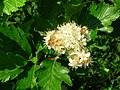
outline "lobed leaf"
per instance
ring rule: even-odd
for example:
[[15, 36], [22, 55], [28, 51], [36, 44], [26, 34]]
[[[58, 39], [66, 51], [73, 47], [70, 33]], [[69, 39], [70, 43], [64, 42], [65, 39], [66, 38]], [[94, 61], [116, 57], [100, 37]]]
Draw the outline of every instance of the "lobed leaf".
[[14, 68], [16, 69], [10, 70], [6, 69], [2, 71], [0, 71], [0, 78], [1, 82], [6, 82], [10, 80], [12, 80], [18, 76], [22, 71], [23, 73], [23, 70], [18, 68]]
[[15, 55], [12, 53], [7, 53], [7, 54], [3, 52], [0, 52], [0, 78], [1, 82], [7, 82], [7, 81], [15, 79], [22, 71], [23, 73], [23, 69], [19, 69], [22, 67], [26, 65], [27, 64], [27, 60], [23, 58], [23, 57], [19, 55]]
[[4, 0], [4, 7], [3, 12], [7, 14], [8, 15], [12, 14], [10, 13], [13, 12], [14, 12], [18, 10], [18, 8], [23, 6], [26, 1], [27, 0]]
[[[39, 66], [36, 65], [32, 66], [32, 68], [30, 69], [30, 71], [28, 71], [28, 76], [20, 80], [17, 82], [17, 90], [26, 90], [26, 89], [32, 89], [33, 90], [33, 88], [36, 88], [37, 85], [37, 82], [36, 82], [35, 71], [39, 69]], [[35, 90], [36, 90], [36, 89]]]
[[102, 25], [107, 26], [111, 25], [111, 23], [117, 19], [120, 15], [120, 13], [119, 9], [115, 6], [110, 5], [106, 4], [103, 4], [103, 3], [96, 5], [98, 4], [93, 3], [90, 7], [90, 10], [89, 8], [91, 15], [93, 15], [94, 16], [101, 21]]
[[69, 69], [68, 69], [65, 67], [61, 66], [61, 64], [55, 61], [51, 61], [47, 60], [43, 62], [42, 61], [41, 66], [44, 68], [39, 70], [38, 70], [36, 74], [36, 77], [38, 77], [38, 84], [40, 88], [41, 86], [41, 90], [61, 90], [61, 84], [63, 80], [66, 84], [67, 84], [71, 86], [72, 84], [72, 83], [68, 74], [69, 73]]

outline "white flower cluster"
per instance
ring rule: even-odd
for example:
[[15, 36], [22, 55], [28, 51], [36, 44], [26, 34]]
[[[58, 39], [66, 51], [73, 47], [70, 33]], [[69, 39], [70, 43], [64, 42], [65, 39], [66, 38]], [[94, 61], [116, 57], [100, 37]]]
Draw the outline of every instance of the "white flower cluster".
[[46, 34], [46, 37], [44, 37], [45, 41], [46, 46], [47, 44], [48, 49], [53, 49], [58, 52], [58, 53], [63, 54], [67, 53], [68, 55], [69, 63], [68, 65], [74, 68], [82, 67], [82, 66], [86, 68], [86, 66], [87, 66], [92, 62], [90, 58], [90, 53], [86, 47], [88, 38], [89, 36], [89, 32], [87, 27], [85, 26], [82, 27], [77, 25], [75, 22], [71, 22], [73, 23], [66, 23], [62, 25], [57, 27], [57, 30], [48, 31]]

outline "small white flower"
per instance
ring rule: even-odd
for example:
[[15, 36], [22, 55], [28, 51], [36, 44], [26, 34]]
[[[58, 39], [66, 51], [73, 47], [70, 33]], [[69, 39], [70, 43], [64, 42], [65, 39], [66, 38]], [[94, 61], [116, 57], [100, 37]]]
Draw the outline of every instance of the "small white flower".
[[82, 66], [86, 68], [86, 66], [88, 66], [91, 62], [90, 56], [90, 52], [81, 51], [83, 52], [75, 51], [77, 52], [72, 52], [68, 55], [69, 61], [71, 63], [67, 64], [74, 68], [74, 67], [78, 68], [76, 67], [82, 67]]
[[87, 40], [89, 35], [88, 28], [85, 26], [82, 27], [77, 25], [75, 22], [65, 23], [64, 24], [57, 27], [57, 30], [49, 31], [46, 33], [46, 37], [44, 37], [45, 41], [46, 46], [47, 44], [48, 49], [53, 49], [57, 52], [61, 54], [64, 54], [66, 52], [68, 55], [69, 63], [68, 65], [74, 68], [82, 67], [83, 66], [85, 67], [89, 65], [90, 62], [91, 64], [90, 57], [90, 52], [86, 51]]

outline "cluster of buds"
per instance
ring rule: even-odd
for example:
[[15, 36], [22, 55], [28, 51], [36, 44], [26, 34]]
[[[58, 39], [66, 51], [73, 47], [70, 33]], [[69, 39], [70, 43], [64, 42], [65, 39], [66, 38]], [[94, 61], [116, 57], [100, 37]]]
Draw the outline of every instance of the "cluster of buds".
[[86, 68], [86, 66], [90, 66], [88, 65], [92, 62], [90, 58], [90, 53], [86, 47], [88, 39], [89, 39], [89, 32], [87, 27], [85, 26], [82, 27], [77, 25], [75, 22], [71, 22], [69, 23], [65, 23], [62, 25], [57, 27], [57, 29], [55, 30], [50, 31], [46, 32], [46, 36], [44, 37], [45, 41], [46, 46], [47, 44], [48, 49], [53, 49], [60, 54], [64, 54], [66, 53], [67, 55], [68, 60], [69, 58], [69, 63], [68, 65], [74, 68], [82, 67], [82, 66]]

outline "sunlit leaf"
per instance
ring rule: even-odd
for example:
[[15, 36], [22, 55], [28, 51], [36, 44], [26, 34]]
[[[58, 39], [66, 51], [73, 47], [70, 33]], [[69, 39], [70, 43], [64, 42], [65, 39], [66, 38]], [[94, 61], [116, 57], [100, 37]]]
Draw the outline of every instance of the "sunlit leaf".
[[107, 50], [108, 47], [106, 45], [100, 46], [95, 46], [97, 45], [93, 46], [101, 50], [105, 50], [103, 51]]
[[8, 80], [12, 80], [18, 76], [23, 70], [21, 69], [16, 68], [12, 70], [5, 69], [7, 70], [1, 71], [0, 72], [0, 78], [1, 82], [7, 82]]
[[101, 21], [102, 25], [107, 26], [111, 25], [111, 23], [117, 19], [120, 15], [120, 13], [119, 9], [115, 6], [110, 5], [101, 3], [101, 4], [98, 5], [93, 3], [90, 8], [89, 10], [90, 10], [91, 15], [95, 16], [95, 17]]
[[[37, 65], [35, 65], [30, 69], [30, 71], [28, 71], [28, 74], [27, 77], [25, 77], [17, 82], [17, 90], [26, 90], [26, 89], [32, 89], [33, 90], [33, 88], [36, 88], [37, 85], [37, 82], [36, 82], [35, 71], [38, 70], [39, 68]], [[36, 90], [36, 89], [35, 90]]]
[[27, 64], [27, 60], [23, 58], [23, 57], [19, 55], [15, 55], [12, 53], [8, 53], [0, 52], [0, 78], [1, 82], [7, 82], [8, 80], [12, 80], [18, 76], [23, 70], [24, 69], [19, 69], [22, 67], [26, 65]]
[[97, 30], [103, 31], [104, 32], [111, 33], [113, 31], [113, 27], [109, 26], [105, 27], [99, 28]]
[[8, 15], [12, 14], [10, 13], [13, 12], [17, 11], [19, 7], [21, 7], [25, 4], [26, 0], [4, 0], [4, 10], [3, 8], [4, 13], [6, 13]]
[[96, 30], [91, 30], [90, 33], [90, 38], [94, 40], [97, 36], [98, 31]]
[[51, 61], [47, 60], [41, 63], [41, 67], [43, 67], [43, 69], [41, 69], [38, 71], [37, 71], [36, 75], [38, 78], [38, 84], [40, 88], [41, 86], [41, 90], [61, 90], [61, 84], [63, 80], [66, 84], [67, 84], [71, 86], [72, 84], [72, 83], [68, 74], [69, 72], [69, 70], [65, 67], [61, 66], [60, 63], [59, 63], [55, 61]]

